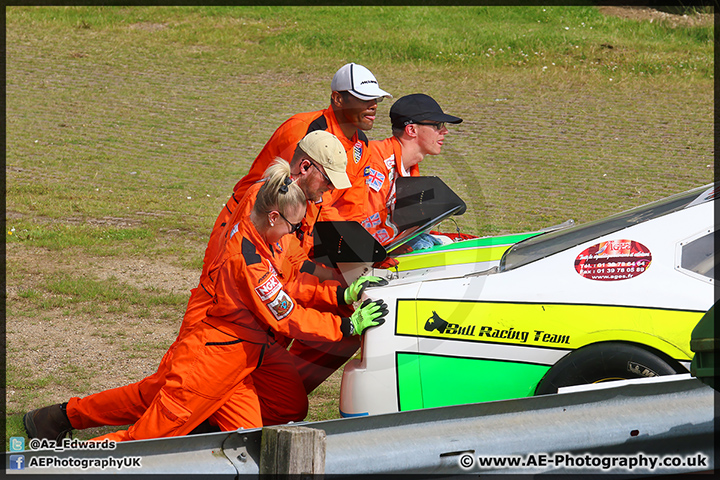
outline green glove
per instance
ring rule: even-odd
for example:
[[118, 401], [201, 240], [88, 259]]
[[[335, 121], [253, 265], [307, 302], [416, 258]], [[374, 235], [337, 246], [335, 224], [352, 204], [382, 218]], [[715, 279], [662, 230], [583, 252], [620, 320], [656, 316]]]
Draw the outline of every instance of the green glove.
[[344, 300], [347, 305], [351, 304], [360, 299], [363, 292], [367, 287], [384, 286], [388, 284], [388, 281], [382, 278], [374, 276], [361, 276], [354, 281], [344, 292]]
[[351, 325], [350, 332], [351, 335], [361, 335], [367, 328], [383, 324], [385, 321], [384, 317], [388, 314], [389, 310], [383, 300], [370, 301], [370, 299], [366, 299], [359, 308], [355, 310], [350, 318]]

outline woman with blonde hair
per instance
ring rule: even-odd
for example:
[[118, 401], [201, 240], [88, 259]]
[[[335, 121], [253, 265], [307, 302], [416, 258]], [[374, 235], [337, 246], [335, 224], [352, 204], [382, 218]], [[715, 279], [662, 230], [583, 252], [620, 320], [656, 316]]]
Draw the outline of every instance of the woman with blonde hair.
[[[185, 435], [207, 419], [223, 431], [263, 426], [260, 404], [251, 373], [256, 371], [273, 377], [273, 365], [290, 364], [288, 351], [275, 340], [275, 335], [318, 341], [339, 341], [344, 337], [361, 334], [366, 328], [382, 324], [388, 309], [382, 301], [366, 302], [348, 318], [306, 307], [303, 303], [337, 305], [344, 293], [335, 286], [328, 288], [319, 285], [311, 300], [293, 298], [284, 286], [294, 281], [299, 272], [295, 264], [285, 260], [300, 248], [295, 237], [289, 234], [297, 230], [305, 214], [306, 200], [304, 192], [291, 180], [288, 162], [280, 161], [269, 167], [264, 180], [258, 189], [250, 215], [238, 208], [226, 227], [223, 246], [209, 269], [210, 284], [206, 287], [214, 299], [204, 319], [191, 328], [175, 346], [164, 384], [140, 419], [127, 430], [111, 433], [98, 438], [119, 441]], [[298, 375], [293, 378], [280, 377], [275, 386], [305, 393]]]

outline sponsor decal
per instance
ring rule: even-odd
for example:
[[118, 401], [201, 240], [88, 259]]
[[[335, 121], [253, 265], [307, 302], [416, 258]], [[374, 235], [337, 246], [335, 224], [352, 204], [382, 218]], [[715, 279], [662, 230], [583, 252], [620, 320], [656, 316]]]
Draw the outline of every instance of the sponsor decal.
[[266, 281], [257, 287], [255, 287], [255, 291], [263, 302], [273, 297], [282, 289], [282, 285], [278, 278], [273, 274]]
[[289, 315], [294, 307], [294, 304], [291, 298], [283, 291], [285, 290], [280, 290], [275, 299], [271, 302], [267, 304], [274, 316], [278, 321], [281, 320]]
[[354, 145], [353, 150], [353, 158], [355, 163], [358, 164], [362, 156], [363, 150], [362, 142], [359, 141]]
[[[687, 346], [683, 349], [676, 346], [686, 344], [692, 329], [705, 312], [670, 310], [657, 308], [576, 304], [490, 302], [459, 300], [425, 299], [404, 299], [397, 299], [395, 335], [415, 337], [455, 342], [462, 342], [572, 350], [597, 341], [619, 340], [644, 344], [664, 352], [677, 360], [691, 360], [692, 354]], [[446, 292], [438, 285], [435, 295], [463, 295], [463, 292]], [[645, 376], [650, 375], [641, 364], [628, 367]]]
[[370, 79], [366, 80], [361, 81], [360, 85], [371, 84], [377, 84], [379, 83], [375, 80]]
[[364, 171], [364, 176], [368, 178], [366, 178], [366, 184], [375, 191], [379, 191], [383, 184], [385, 179], [385, 175], [380, 172], [373, 169], [367, 166]]
[[717, 189], [713, 186], [707, 190], [684, 208], [688, 208], [700, 204], [704, 203], [710, 200], [715, 200], [717, 197]]
[[628, 360], [627, 365], [627, 371], [640, 376], [649, 377], [654, 377], [659, 375], [656, 372], [645, 366]]
[[488, 339], [499, 339], [514, 340], [514, 343], [521, 343], [526, 344], [530, 338], [535, 343], [570, 344], [570, 335], [566, 335], [546, 332], [542, 330], [535, 330], [529, 331], [517, 330], [513, 327], [507, 328], [500, 328], [484, 325], [468, 324], [462, 325], [448, 322], [440, 317], [435, 310], [433, 315], [426, 320], [424, 328], [426, 332], [431, 332], [436, 331], [438, 334], [461, 337], [471, 337], [481, 339], [477, 337], [484, 337]]
[[380, 224], [381, 222], [380, 216], [378, 212], [367, 218], [362, 222], [362, 226], [367, 230], [370, 230], [371, 228], [376, 226]]
[[424, 329], [429, 332], [436, 330], [440, 333], [444, 333], [448, 325], [448, 322], [439, 317], [436, 311], [433, 311], [433, 314], [426, 322]]
[[577, 256], [574, 263], [576, 271], [586, 279], [601, 281], [615, 281], [633, 278], [645, 272], [652, 261], [652, 255], [648, 248], [636, 241], [624, 239], [618, 239], [599, 243], [586, 249]]

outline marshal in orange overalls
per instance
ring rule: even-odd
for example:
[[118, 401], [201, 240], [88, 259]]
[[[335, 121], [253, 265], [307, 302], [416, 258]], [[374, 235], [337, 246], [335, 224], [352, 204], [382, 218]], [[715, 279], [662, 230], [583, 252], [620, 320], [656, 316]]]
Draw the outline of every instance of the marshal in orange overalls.
[[[204, 265], [199, 286], [193, 290], [178, 336], [161, 360], [157, 372], [136, 383], [108, 390], [81, 398], [73, 396], [67, 404], [67, 413], [72, 426], [77, 429], [106, 425], [125, 425], [135, 423], [145, 412], [165, 382], [168, 369], [176, 347], [192, 327], [203, 319], [214, 298], [209, 293], [208, 269], [213, 259]], [[274, 364], [273, 368], [262, 368], [253, 372], [254, 383], [260, 399], [262, 415], [264, 426], [304, 420], [307, 412], [307, 396], [303, 387], [295, 391], [288, 391], [288, 385], [298, 386], [293, 379], [298, 378], [297, 368], [289, 356], [282, 355], [272, 349], [265, 354], [264, 365]], [[303, 268], [309, 260], [295, 237], [287, 236], [287, 241], [292, 248], [284, 255], [284, 270], [291, 268], [296, 272], [291, 276], [292, 280], [287, 287], [293, 296], [303, 299], [317, 308], [323, 308], [322, 301], [318, 301], [318, 297], [322, 297], [322, 292], [315, 292], [318, 282], [317, 278], [304, 272]], [[252, 185], [233, 215], [228, 217], [225, 221], [236, 220], [249, 216], [261, 183]], [[222, 226], [213, 237], [207, 250], [218, 253], [222, 248], [224, 243], [222, 234], [226, 229]], [[312, 227], [317, 211], [309, 209], [304, 222]], [[289, 340], [279, 337], [282, 347], [286, 347]], [[337, 310], [337, 302], [333, 307], [325, 306], [326, 310]], [[326, 282], [337, 290], [337, 282]]]
[[[127, 430], [106, 435], [98, 439], [126, 440], [185, 435], [209, 417], [224, 431], [262, 426], [261, 407], [251, 373], [259, 367], [266, 368], [263, 358], [267, 350], [274, 350], [274, 354], [289, 355], [274, 339], [275, 335], [311, 340], [337, 341], [349, 334], [349, 319], [303, 307], [300, 300], [291, 296], [284, 286], [295, 281], [300, 272], [297, 262], [287, 259], [295, 255], [298, 241], [288, 234], [275, 245], [269, 246], [263, 241], [248, 216], [236, 215], [240, 221], [228, 224], [222, 249], [208, 269], [209, 284], [204, 286], [213, 297], [212, 305], [203, 319], [188, 330], [177, 342], [170, 360], [165, 382], [145, 413]], [[317, 284], [301, 293], [302, 301], [327, 306], [337, 306], [338, 288]]]

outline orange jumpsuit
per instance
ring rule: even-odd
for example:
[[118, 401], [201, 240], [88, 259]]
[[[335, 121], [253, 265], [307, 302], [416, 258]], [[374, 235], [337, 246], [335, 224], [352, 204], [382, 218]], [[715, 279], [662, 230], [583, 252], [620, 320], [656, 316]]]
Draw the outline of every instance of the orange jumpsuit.
[[303, 289], [297, 298], [291, 296], [284, 286], [295, 281], [301, 270], [293, 257], [298, 247], [296, 239], [288, 235], [272, 246], [266, 245], [247, 215], [236, 215], [240, 219], [226, 227], [223, 247], [208, 269], [209, 284], [203, 285], [214, 298], [204, 319], [190, 328], [174, 348], [165, 383], [141, 418], [126, 431], [119, 431], [99, 438], [119, 441], [185, 435], [212, 415], [214, 422], [224, 431], [262, 426], [261, 408], [251, 373], [258, 368], [266, 368], [263, 358], [267, 350], [274, 350], [274, 355], [290, 355], [273, 340], [276, 334], [299, 339], [337, 341], [349, 333], [349, 319], [303, 307], [302, 302], [336, 307], [339, 294], [336, 287], [317, 283], [311, 288]]
[[[351, 189], [360, 194], [363, 216], [359, 219], [355, 217], [381, 244], [388, 244], [398, 232], [390, 227], [389, 210], [395, 199], [395, 179], [399, 176], [419, 176], [419, 165], [412, 166], [409, 172], [405, 172], [401, 165], [402, 149], [398, 140], [394, 136], [381, 141], [369, 141], [371, 155], [363, 170], [363, 174], [354, 181]], [[360, 337], [350, 337], [334, 343], [302, 342], [294, 341], [290, 348], [293, 358], [306, 390], [309, 393], [346, 362], [356, 352], [360, 345]]]
[[[125, 425], [135, 423], [145, 412], [162, 386], [176, 347], [192, 327], [204, 318], [208, 308], [212, 305], [212, 297], [208, 292], [209, 284], [208, 269], [214, 258], [207, 258], [214, 252], [216, 256], [223, 246], [225, 222], [249, 216], [261, 183], [252, 185], [238, 207], [236, 201], [230, 202], [223, 212], [230, 212], [230, 207], [236, 212], [232, 217], [228, 214], [214, 231], [207, 250], [199, 287], [192, 290], [184, 318], [177, 338], [162, 358], [157, 372], [136, 383], [108, 390], [81, 398], [75, 396], [69, 400], [67, 407], [68, 418], [74, 428], [81, 429], [105, 425]], [[298, 377], [297, 369], [290, 358], [276, 355], [273, 349], [265, 355], [265, 364], [275, 364], [273, 369], [260, 369], [253, 372], [254, 383], [260, 398], [264, 426], [304, 420], [307, 412], [307, 399], [305, 389], [295, 392], [280, 394], [286, 378]], [[302, 271], [309, 261], [301, 248], [291, 248], [292, 254], [285, 257], [286, 261], [294, 263], [297, 273], [293, 282], [288, 286], [292, 295], [304, 297], [317, 285], [317, 278]], [[317, 212], [316, 208], [309, 208], [303, 223], [312, 229]], [[299, 240], [288, 235], [288, 242], [297, 246]], [[284, 348], [289, 340], [282, 339]], [[288, 384], [296, 386], [296, 381]], [[337, 285], [337, 281], [328, 284]]]
[[[326, 193], [316, 211], [311, 205], [305, 218], [320, 221], [361, 220], [365, 218], [365, 213], [362, 207], [365, 202], [365, 192], [363, 172], [370, 156], [367, 136], [358, 129], [351, 139], [347, 138], [342, 131], [332, 108], [328, 106], [326, 110], [296, 114], [279, 127], [268, 141], [252, 165], [249, 172], [235, 187], [235, 195], [241, 194], [251, 184], [260, 178], [265, 170], [277, 156], [290, 161], [298, 142], [308, 133], [315, 130], [327, 130], [338, 138], [348, 153], [346, 172], [352, 185], [350, 188]], [[349, 359], [358, 349], [360, 345], [359, 336], [345, 338], [341, 342], [326, 343], [309, 342], [298, 339], [292, 342], [290, 350], [308, 394]], [[303, 225], [302, 244], [306, 252], [310, 252], [313, 245], [312, 229]]]
[[[342, 131], [332, 108], [328, 107], [324, 110], [296, 114], [280, 125], [265, 145], [251, 166], [249, 173], [238, 182], [234, 189], [235, 196], [242, 196], [250, 185], [260, 179], [273, 160], [278, 157], [290, 161], [299, 141], [310, 132], [317, 130], [325, 130], [336, 136], [344, 147], [348, 155], [346, 171], [351, 183], [355, 184], [357, 179], [362, 177], [362, 172], [369, 158], [368, 140], [363, 131], [357, 130], [352, 138], [347, 138]], [[364, 200], [362, 196], [363, 192], [353, 187], [325, 193], [319, 220], [357, 220], [364, 213], [358, 207]]]
[[[105, 425], [124, 425], [134, 423], [144, 412], [165, 381], [164, 373], [172, 356], [175, 344], [183, 337], [187, 330], [204, 316], [211, 298], [205, 288], [208, 267], [217, 255], [224, 228], [246, 192], [258, 181], [275, 158], [291, 159], [298, 142], [310, 131], [327, 130], [339, 139], [348, 153], [347, 173], [354, 187], [326, 193], [321, 204], [309, 206], [299, 235], [304, 251], [309, 252], [313, 245], [312, 228], [316, 220], [343, 220], [341, 215], [348, 215], [348, 219], [362, 220], [363, 211], [356, 206], [363, 205], [362, 171], [369, 158], [368, 139], [360, 129], [349, 140], [341, 130], [332, 108], [295, 115], [280, 126], [268, 141], [253, 163], [248, 174], [235, 185], [233, 193], [227, 203], [221, 210], [214, 224], [205, 253], [199, 286], [191, 290], [191, 294], [177, 339], [164, 356], [156, 373], [138, 382], [82, 398], [74, 397], [68, 402], [67, 413], [73, 427], [79, 429]], [[329, 353], [316, 350], [300, 341], [293, 343], [292, 352], [296, 357], [296, 366], [302, 377], [315, 377], [306, 385], [308, 394], [359, 349], [359, 337], [350, 337], [340, 342], [322, 345]], [[287, 415], [278, 412], [288, 412], [288, 407], [275, 393], [275, 382], [255, 380], [263, 407], [263, 418], [266, 425], [302, 420], [302, 411]], [[294, 375], [293, 367], [289, 364], [286, 375]], [[328, 202], [338, 202], [334, 209]], [[322, 368], [327, 362], [330, 368]], [[264, 395], [266, 385], [268, 394]]]
[[366, 186], [366, 209], [367, 215], [361, 222], [364, 228], [374, 236], [382, 245], [386, 245], [400, 233], [390, 219], [396, 198], [396, 178], [403, 176], [419, 176], [419, 168], [418, 164], [411, 166], [409, 173], [402, 165], [402, 146], [396, 137], [392, 136], [382, 141], [370, 141], [371, 157], [364, 171], [364, 175]]

